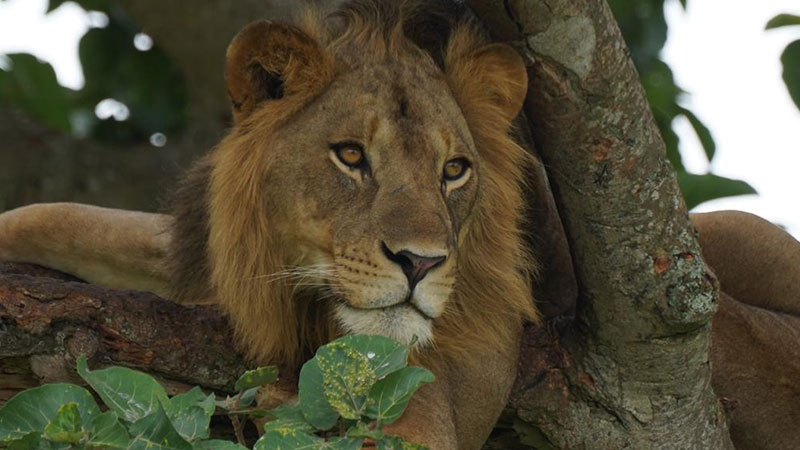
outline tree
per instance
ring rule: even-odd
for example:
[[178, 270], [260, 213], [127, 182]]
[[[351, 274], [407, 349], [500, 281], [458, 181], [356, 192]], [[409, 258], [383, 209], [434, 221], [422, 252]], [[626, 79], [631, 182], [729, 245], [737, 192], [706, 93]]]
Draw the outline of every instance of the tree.
[[[554, 244], [545, 257], [550, 263], [540, 292], [568, 308], [577, 297], [576, 319], [562, 319], [528, 331], [519, 386], [512, 400], [511, 411], [518, 416], [517, 429], [538, 448], [732, 448], [723, 412], [711, 389], [709, 360], [710, 321], [717, 307], [717, 286], [703, 262], [664, 143], [609, 6], [601, 0], [501, 1], [467, 1], [498, 41], [511, 42], [528, 60], [532, 87], [525, 110], [531, 134], [544, 161], [557, 208], [540, 222]], [[133, 294], [8, 275], [0, 283], [0, 318], [7, 327], [0, 357], [29, 366], [36, 376], [69, 376], [61, 371], [48, 372], [54, 361], [67, 360], [74, 349], [91, 348], [107, 358], [183, 380], [223, 389], [233, 381], [232, 371], [241, 369], [241, 361], [228, 353], [222, 373], [214, 373], [200, 381], [189, 378], [209, 367], [207, 359], [195, 359], [191, 350], [168, 360], [159, 346], [176, 336], [142, 309], [120, 301]], [[223, 48], [234, 33], [254, 16], [284, 17], [292, 2], [266, 4], [260, 1], [210, 2], [206, 10], [187, 3], [165, 3], [154, 0], [119, 0], [122, 5], [178, 65], [185, 77], [189, 101], [187, 127], [182, 141], [171, 150], [170, 158], [181, 161], [213, 141], [223, 126], [228, 107], [224, 99], [222, 71], [208, 71], [207, 67], [222, 67]], [[193, 314], [210, 329], [220, 326], [205, 307], [170, 313], [164, 301], [139, 293], [136, 298], [170, 314]], [[68, 321], [68, 339], [52, 318], [80, 317], [81, 308], [92, 307], [101, 303], [105, 315]], [[188, 348], [221, 349], [210, 333], [186, 344]], [[532, 173], [539, 184], [535, 201], [550, 206], [546, 178]], [[91, 329], [111, 317], [126, 321], [99, 328], [101, 333], [69, 333], [70, 329]], [[49, 357], [30, 357], [35, 344], [48, 348]], [[63, 296], [61, 309], [53, 310], [47, 300]], [[331, 7], [332, 2], [317, 2], [317, 7]]]

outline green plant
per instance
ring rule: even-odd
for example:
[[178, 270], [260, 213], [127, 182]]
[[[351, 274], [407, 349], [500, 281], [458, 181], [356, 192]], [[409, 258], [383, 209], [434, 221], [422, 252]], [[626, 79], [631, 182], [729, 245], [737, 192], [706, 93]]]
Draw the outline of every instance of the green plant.
[[[272, 417], [264, 426], [264, 433], [253, 446], [254, 450], [279, 449], [360, 449], [366, 439], [372, 440], [378, 449], [421, 449], [426, 448], [384, 433], [383, 427], [396, 421], [404, 412], [412, 395], [424, 384], [433, 381], [433, 375], [421, 367], [407, 367], [409, 347], [380, 336], [348, 336], [336, 340], [320, 348], [315, 356], [302, 367], [299, 382], [299, 401], [263, 411], [254, 406], [257, 389], [278, 380], [276, 367], [265, 367], [246, 372], [235, 384], [237, 395], [220, 400], [196, 387], [184, 393], [170, 397], [159, 383], [147, 374], [121, 367], [90, 371], [84, 357], [79, 358], [77, 364], [78, 373], [98, 395], [108, 410], [102, 412], [89, 390], [73, 384], [50, 384], [27, 390], [10, 399], [0, 410], [0, 446], [15, 450], [40, 449], [108, 449], [227, 450], [244, 449], [243, 425], [246, 420]], [[238, 443], [210, 438], [210, 420], [214, 413], [230, 416]]]
[[[788, 44], [781, 56], [781, 60], [783, 67], [783, 78], [792, 99], [797, 107], [800, 108], [800, 38]], [[792, 26], [800, 26], [800, 16], [788, 14], [780, 14], [771, 19], [766, 26], [767, 30], [783, 27]]]

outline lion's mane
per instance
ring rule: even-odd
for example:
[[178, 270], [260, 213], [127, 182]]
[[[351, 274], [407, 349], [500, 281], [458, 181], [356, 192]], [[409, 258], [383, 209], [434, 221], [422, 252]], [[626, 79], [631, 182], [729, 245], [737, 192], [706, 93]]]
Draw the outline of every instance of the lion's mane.
[[[338, 48], [348, 46], [392, 58], [404, 58], [424, 50], [443, 69], [449, 85], [467, 121], [477, 149], [483, 160], [480, 190], [460, 248], [456, 287], [446, 312], [434, 322], [434, 348], [429, 353], [444, 358], [463, 357], [480, 348], [505, 348], [514, 344], [519, 322], [539, 317], [531, 297], [531, 279], [536, 263], [525, 245], [522, 230], [524, 173], [531, 157], [508, 136], [514, 117], [508, 117], [485, 95], [512, 95], [484, 89], [498, 73], [475, 73], [474, 68], [462, 63], [465, 56], [487, 44], [487, 39], [474, 22], [443, 8], [422, 8], [414, 2], [352, 1], [330, 17], [320, 20], [309, 13], [297, 26], [320, 43], [326, 55], [335, 55]], [[274, 162], [270, 153], [262, 150], [282, 124], [323, 90], [341, 68], [341, 63], [323, 56], [319, 60], [285, 70], [286, 85], [301, 70], [310, 70], [301, 79], [311, 80], [280, 102], [266, 103], [238, 122], [229, 135], [187, 175], [174, 200], [176, 222], [172, 262], [177, 299], [193, 300], [215, 297], [232, 319], [239, 340], [252, 358], [263, 363], [299, 364], [319, 346], [339, 332], [325, 304], [281, 279], [267, 283], [265, 277], [285, 267], [293, 249], [269, 232], [269, 221], [283, 219], [269, 214], [270, 199], [265, 197], [266, 172]], [[439, 36], [444, 28], [449, 36]]]

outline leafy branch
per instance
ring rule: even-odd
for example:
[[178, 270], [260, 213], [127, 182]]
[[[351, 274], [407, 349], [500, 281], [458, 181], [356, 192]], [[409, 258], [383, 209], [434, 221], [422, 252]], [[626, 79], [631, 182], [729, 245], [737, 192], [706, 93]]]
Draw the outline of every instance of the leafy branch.
[[[304, 365], [299, 379], [299, 400], [267, 411], [254, 406], [257, 390], [278, 380], [278, 370], [271, 366], [245, 372], [236, 383], [237, 395], [220, 400], [196, 387], [184, 393], [169, 397], [163, 387], [151, 376], [128, 368], [114, 367], [91, 371], [84, 356], [78, 357], [77, 372], [103, 402], [105, 413], [87, 389], [73, 384], [49, 384], [21, 392], [0, 408], [0, 446], [16, 450], [87, 449], [233, 450], [247, 448], [243, 431], [246, 420], [270, 418], [263, 426], [263, 433], [253, 446], [253, 450], [280, 449], [359, 449], [368, 441], [380, 449], [421, 449], [426, 448], [384, 433], [383, 428], [401, 417], [414, 393], [423, 385], [435, 379], [430, 372], [420, 367], [407, 367], [409, 347], [379, 336], [346, 336], [320, 348], [316, 356]], [[213, 414], [230, 416], [237, 442], [210, 438], [210, 421]]]

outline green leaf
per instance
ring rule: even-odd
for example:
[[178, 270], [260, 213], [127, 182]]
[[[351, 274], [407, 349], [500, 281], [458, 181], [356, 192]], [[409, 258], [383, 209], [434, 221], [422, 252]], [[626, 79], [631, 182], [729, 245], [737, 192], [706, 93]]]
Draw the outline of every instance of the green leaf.
[[122, 449], [127, 448], [130, 442], [130, 437], [126, 429], [119, 421], [117, 414], [112, 411], [108, 411], [95, 417], [90, 426], [89, 440], [87, 444], [88, 448], [115, 449]]
[[337, 340], [320, 348], [315, 356], [323, 375], [323, 384], [325, 398], [330, 406], [346, 419], [359, 420], [365, 409], [370, 389], [377, 379], [375, 373], [370, 366], [368, 357], [358, 352], [343, 342]]
[[305, 419], [302, 413], [302, 409], [299, 403], [290, 404], [286, 403], [278, 406], [270, 410], [268, 410], [268, 414], [276, 419], [297, 420], [303, 421]]
[[686, 202], [687, 208], [691, 209], [701, 203], [714, 199], [738, 195], [755, 194], [756, 192], [749, 184], [743, 181], [731, 179], [711, 174], [698, 175], [685, 172], [678, 172], [677, 176], [680, 187]]
[[390, 373], [407, 366], [408, 350], [408, 346], [400, 344], [391, 339], [381, 336], [349, 335], [335, 340], [332, 343], [342, 344], [356, 351], [367, 358], [370, 367], [375, 374], [377, 379], [381, 379]]
[[260, 389], [260, 387], [253, 387], [242, 392], [239, 401], [239, 407], [245, 407], [250, 405], [254, 402], [256, 395]]
[[333, 437], [328, 440], [320, 449], [343, 450], [358, 450], [362, 448], [364, 439], [360, 438], [344, 437], [346, 438], [338, 437]]
[[247, 450], [246, 448], [234, 442], [221, 440], [208, 440], [204, 441], [200, 441], [193, 444], [193, 450]]
[[33, 432], [39, 435], [43, 433], [46, 426], [56, 419], [62, 406], [67, 404], [74, 403], [81, 418], [86, 421], [91, 421], [100, 413], [99, 409], [92, 396], [86, 389], [70, 384], [48, 384], [21, 392], [13, 397], [0, 408], [0, 442], [6, 442], [24, 439], [29, 439], [27, 435]]
[[24, 437], [3, 443], [7, 448], [9, 450], [44, 450], [46, 443], [41, 441], [40, 433], [31, 432], [24, 436]]
[[369, 424], [363, 422], [359, 422], [347, 430], [346, 434], [348, 437], [361, 438], [367, 438], [372, 439], [377, 441], [384, 436], [383, 432], [379, 427], [371, 428]]
[[107, 406], [125, 420], [129, 422], [135, 422], [160, 409], [160, 404], [169, 404], [168, 396], [161, 385], [154, 379], [145, 373], [122, 367], [111, 367], [101, 370], [89, 371], [85, 357], [81, 355], [78, 359], [78, 373], [98, 394]]
[[272, 431], [264, 434], [254, 445], [253, 450], [317, 450], [321, 448], [324, 443], [324, 439], [299, 430], [282, 430], [280, 431]]
[[244, 391], [251, 388], [255, 388], [274, 383], [278, 378], [278, 370], [276, 366], [267, 366], [247, 371], [235, 382], [235, 389], [238, 391]]
[[205, 395], [199, 387], [194, 387], [190, 391], [175, 396], [170, 399], [166, 411], [174, 427], [183, 438], [190, 442], [200, 439], [207, 439], [209, 436], [209, 426], [211, 417], [215, 411], [214, 394]]
[[681, 107], [680, 111], [689, 121], [700, 141], [709, 162], [713, 159], [716, 149], [716, 145], [710, 131], [692, 111]]
[[386, 378], [375, 383], [369, 394], [369, 404], [367, 408], [366, 415], [371, 418], [377, 420], [379, 424], [390, 424], [400, 418], [408, 405], [410, 398], [422, 385], [432, 382], [434, 378], [432, 373], [422, 367], [406, 367], [390, 374]]
[[766, 26], [766, 30], [787, 26], [793, 26], [800, 25], [800, 16], [789, 14], [780, 14], [770, 19]]
[[790, 43], [781, 55], [781, 59], [783, 66], [783, 78], [790, 95], [796, 106], [800, 109], [800, 39]]
[[7, 56], [11, 63], [11, 70], [7, 72], [0, 69], [0, 103], [13, 106], [27, 113], [41, 121], [64, 132], [70, 132], [69, 111], [69, 106], [66, 95], [67, 89], [61, 86], [58, 82], [54, 71], [50, 64], [40, 61], [30, 54], [12, 54]]
[[264, 433], [275, 431], [284, 434], [292, 430], [312, 433], [315, 431], [312, 425], [304, 420], [292, 419], [279, 419], [268, 422], [264, 424]]
[[83, 438], [86, 431], [83, 427], [83, 422], [81, 418], [77, 403], [71, 402], [60, 407], [56, 416], [45, 428], [44, 433], [44, 437], [51, 441], [61, 443], [77, 444]]
[[[80, 6], [87, 10], [93, 10], [106, 11], [109, 6], [109, 0], [71, 0], [77, 2]], [[48, 13], [56, 9], [68, 0], [50, 0], [48, 9], [47, 10]]]
[[326, 401], [323, 383], [323, 374], [316, 358], [314, 358], [305, 363], [300, 372], [298, 386], [298, 395], [303, 415], [307, 421], [320, 430], [327, 430], [333, 427], [337, 422], [340, 416]]
[[130, 426], [130, 431], [133, 438], [127, 450], [191, 450], [192, 446], [182, 438], [173, 425], [160, 403], [156, 402], [154, 410], [148, 415], [138, 420]]
[[377, 450], [427, 450], [427, 447], [423, 445], [410, 443], [398, 436], [385, 436], [376, 442], [376, 446]]

